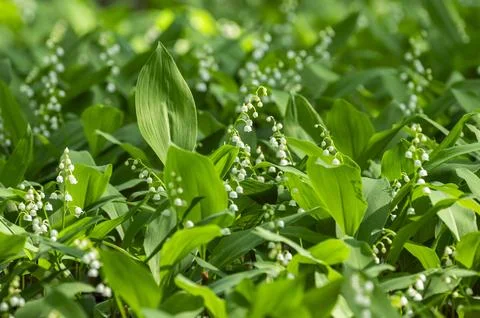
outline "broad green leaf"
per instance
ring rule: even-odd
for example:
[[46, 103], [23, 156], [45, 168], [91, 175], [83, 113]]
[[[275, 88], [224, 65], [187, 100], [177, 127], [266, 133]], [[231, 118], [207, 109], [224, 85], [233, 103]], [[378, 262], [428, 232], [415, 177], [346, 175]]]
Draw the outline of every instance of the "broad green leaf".
[[70, 184], [67, 180], [65, 184], [67, 191], [72, 195], [73, 200], [68, 206], [73, 208], [76, 206], [83, 208], [87, 207], [100, 199], [106, 190], [112, 173], [112, 166], [110, 165], [99, 167], [95, 166], [91, 157], [78, 152], [70, 151], [72, 161], [75, 166], [74, 174], [77, 180], [77, 184]]
[[[228, 206], [228, 200], [223, 183], [209, 158], [196, 153], [181, 149], [175, 146], [171, 146], [168, 153], [165, 170], [165, 183], [168, 185], [167, 192], [177, 191], [177, 195], [170, 195], [171, 202], [177, 212], [178, 220], [181, 221], [185, 218], [195, 223], [211, 215], [225, 210]], [[192, 208], [186, 216], [185, 214], [193, 199], [198, 197], [202, 198], [199, 203]], [[184, 201], [183, 206], [175, 206], [175, 200], [177, 197]], [[183, 193], [178, 193], [178, 188], [182, 189]], [[169, 185], [173, 185], [172, 189]]]
[[28, 123], [22, 110], [20, 106], [11, 92], [7, 84], [2, 80], [0, 80], [0, 113], [3, 119], [3, 123], [5, 131], [10, 135], [14, 145], [18, 143], [22, 137], [26, 136], [26, 134]]
[[239, 257], [243, 255], [263, 242], [263, 239], [255, 234], [251, 228], [247, 230], [235, 232], [228, 236], [222, 238], [212, 251], [212, 257], [210, 260], [211, 263], [221, 268], [225, 265], [228, 264]]
[[333, 104], [333, 108], [327, 114], [326, 124], [339, 151], [351, 157], [356, 160], [363, 153], [375, 131], [368, 115], [359, 111], [351, 104], [343, 100], [338, 100]]
[[193, 250], [203, 245], [205, 245], [215, 238], [221, 236], [222, 234], [221, 228], [212, 224], [213, 225], [197, 226], [192, 228], [180, 230], [174, 233], [172, 237], [164, 244], [160, 252], [160, 274], [161, 282], [166, 283], [172, 270], [173, 265], [180, 261], [185, 257]]
[[12, 154], [8, 158], [7, 162], [4, 166], [0, 168], [0, 181], [3, 185], [7, 187], [12, 186], [16, 186], [24, 180], [24, 176], [32, 160], [33, 156], [33, 147], [34, 143], [33, 139], [33, 135], [29, 127], [28, 127], [25, 135], [18, 141]]
[[408, 251], [415, 257], [419, 260], [425, 270], [426, 269], [435, 268], [440, 267], [440, 261], [437, 255], [434, 250], [428, 247], [421, 245], [407, 242], [404, 246], [407, 251]]
[[445, 199], [438, 202], [426, 212], [421, 216], [416, 219], [410, 223], [402, 227], [393, 240], [390, 251], [388, 255], [388, 259], [391, 264], [397, 261], [400, 254], [403, 248], [405, 243], [413, 236], [424, 227], [431, 222], [433, 217], [441, 210], [449, 207], [454, 204], [458, 200], [454, 199]]
[[149, 272], [146, 267], [136, 262], [124, 254], [114, 251], [103, 250], [100, 254], [101, 258], [103, 272], [114, 293], [118, 294], [134, 311], [138, 316], [142, 317], [141, 308], [156, 308], [159, 304], [161, 297], [161, 291], [156, 284], [152, 276]]
[[450, 147], [454, 146], [461, 134], [464, 126], [467, 121], [474, 117], [478, 115], [478, 113], [469, 113], [464, 115], [457, 121], [455, 125], [448, 134], [438, 146], [434, 149], [430, 155], [430, 160], [436, 160], [437, 157], [441, 158], [440, 153]]
[[235, 160], [239, 152], [239, 148], [231, 145], [223, 145], [214, 152], [209, 156], [210, 159], [214, 165], [217, 172], [222, 180], [229, 171]]
[[24, 307], [15, 312], [15, 317], [23, 318], [38, 317], [48, 317], [51, 312], [55, 312], [65, 317], [80, 318], [84, 318], [88, 317], [80, 304], [59, 289], [55, 288], [43, 298], [27, 302]]
[[414, 171], [414, 166], [413, 162], [405, 157], [405, 153], [408, 149], [409, 145], [404, 139], [402, 141], [390, 149], [385, 151], [382, 157], [381, 165], [382, 175], [389, 179], [389, 180], [402, 179], [402, 172], [409, 174]]
[[[463, 206], [460, 204], [465, 200], [461, 200], [442, 210], [438, 211], [437, 215], [448, 228], [451, 232], [456, 240], [459, 241], [465, 234], [478, 231], [475, 212], [470, 209]], [[451, 198], [452, 195], [442, 191], [440, 187], [437, 191], [433, 191], [430, 195], [430, 199], [434, 205], [435, 204], [443, 199]]]
[[[344, 262], [346, 260], [347, 260], [350, 254], [350, 248], [343, 241], [336, 239], [328, 239], [323, 241], [308, 249], [308, 251], [314, 259], [318, 260], [325, 264], [332, 265]], [[296, 254], [288, 265], [288, 270], [295, 274], [299, 274], [299, 264], [302, 263], [311, 264], [315, 264], [319, 262], [312, 262], [311, 260], [300, 254]]]
[[175, 282], [177, 286], [191, 294], [195, 296], [199, 296], [203, 299], [206, 309], [211, 313], [213, 317], [224, 318], [228, 316], [227, 314], [225, 300], [218, 298], [212, 290], [205, 286], [198, 285], [191, 281], [182, 275], [180, 274], [175, 277]]
[[298, 206], [302, 208], [306, 211], [310, 211], [311, 215], [320, 219], [328, 218], [329, 216], [327, 209], [320, 197], [317, 194], [314, 189], [310, 180], [306, 177], [302, 177], [299, 175], [289, 172], [285, 173], [286, 184], [290, 191], [292, 198], [297, 202]]
[[320, 142], [322, 138], [320, 136], [322, 130], [316, 125], [323, 124], [322, 120], [318, 114], [310, 104], [306, 98], [300, 95], [291, 95], [287, 107], [284, 123], [285, 135], [299, 139], [308, 140], [308, 139]]
[[451, 89], [451, 92], [458, 102], [459, 105], [467, 112], [477, 111], [480, 107], [479, 108], [480, 99], [478, 95], [473, 93], [474, 92], [465, 91], [458, 89]]
[[18, 255], [22, 252], [26, 242], [26, 236], [16, 235], [10, 235], [0, 232], [0, 264]]
[[107, 133], [112, 133], [122, 126], [123, 120], [123, 112], [117, 108], [111, 106], [95, 105], [87, 108], [82, 114], [82, 122], [84, 130], [92, 155], [95, 156], [101, 151], [105, 143], [104, 139], [99, 137], [96, 132], [98, 130]]
[[470, 233], [466, 235], [457, 243], [456, 248], [455, 255], [455, 259], [463, 265], [468, 268], [472, 268], [477, 269], [479, 268], [480, 260], [480, 232], [473, 232], [475, 233]]
[[458, 168], [460, 169], [456, 169], [456, 172], [459, 177], [465, 180], [471, 192], [478, 197], [480, 197], [480, 179], [476, 174], [469, 170], [465, 168]]
[[455, 146], [444, 149], [442, 151], [438, 152], [436, 156], [430, 161], [425, 165], [425, 169], [430, 170], [428, 169], [433, 169], [440, 166], [444, 163], [456, 157], [468, 154], [476, 153], [480, 152], [480, 143], [471, 143], [473, 144], [468, 144]]
[[381, 155], [388, 145], [392, 140], [403, 128], [405, 126], [416, 119], [416, 116], [411, 116], [399, 123], [394, 125], [391, 129], [386, 130], [375, 133], [372, 135], [360, 159], [356, 160], [363, 169], [367, 163], [369, 159], [374, 159]]
[[389, 215], [389, 209], [392, 198], [389, 189], [390, 186], [388, 180], [384, 179], [380, 179], [362, 178], [363, 192], [365, 198], [368, 204], [367, 209], [357, 234], [357, 239], [369, 242], [373, 244], [377, 237], [377, 235], [371, 234], [375, 231], [380, 230], [384, 227]]
[[[307, 308], [313, 318], [322, 318], [331, 317], [331, 313], [336, 303], [341, 290], [343, 280], [339, 279], [328, 283], [320, 288], [313, 288], [305, 292], [302, 302]], [[323, 303], [319, 306], [319, 300]]]
[[317, 157], [312, 157], [308, 159], [307, 166], [307, 172], [314, 188], [317, 194], [322, 201], [327, 210], [337, 223], [343, 234], [353, 236], [356, 232], [366, 211], [367, 205], [362, 193], [362, 181], [359, 168], [348, 157], [344, 156], [344, 162], [337, 166], [332, 165]]
[[197, 127], [196, 109], [192, 94], [169, 53], [160, 42], [157, 48], [140, 72], [135, 97], [136, 113], [139, 127], [143, 137], [164, 164], [167, 159], [167, 154], [170, 144], [175, 144], [180, 147], [192, 151], [196, 143]]
[[[145, 250], [146, 255], [151, 259], [148, 262], [149, 267], [156, 282], [159, 283], [160, 281], [160, 255], [158, 252], [157, 247], [162, 244], [176, 224], [176, 215], [169, 210], [164, 210], [163, 212], [158, 214], [155, 218], [148, 223], [145, 233], [143, 245]], [[152, 255], [153, 252], [156, 255]]]
[[340, 98], [352, 93], [356, 90], [362, 85], [364, 85], [369, 82], [386, 74], [397, 74], [397, 70], [390, 68], [370, 68], [370, 69], [353, 72], [346, 75], [340, 77], [339, 80], [332, 84], [327, 90], [325, 96], [331, 96], [335, 98]]
[[120, 141], [113, 136], [98, 130], [96, 132], [97, 135], [101, 136], [110, 142], [119, 146], [125, 151], [133, 157], [133, 158], [141, 160], [143, 163], [150, 166], [151, 165], [150, 161], [147, 156], [143, 150], [129, 143]]
[[11, 60], [2, 58], [1, 60], [0, 58], [0, 80], [1, 80], [5, 83], [9, 84], [12, 78], [12, 66], [10, 61]]
[[297, 279], [287, 280], [289, 279], [280, 279], [270, 283], [264, 282], [257, 287], [254, 298], [255, 300], [248, 316], [253, 318], [268, 317], [288, 317], [296, 312], [295, 317], [306, 317], [305, 313], [306, 309], [302, 306], [303, 290], [303, 283]]
[[454, 42], [459, 43], [463, 42], [462, 35], [459, 29], [459, 25], [462, 25], [464, 23], [459, 16], [453, 3], [454, 2], [450, 0], [440, 1], [430, 1], [426, 0], [422, 2], [428, 12], [431, 19], [433, 23], [437, 28], [438, 32], [439, 32], [449, 40]]

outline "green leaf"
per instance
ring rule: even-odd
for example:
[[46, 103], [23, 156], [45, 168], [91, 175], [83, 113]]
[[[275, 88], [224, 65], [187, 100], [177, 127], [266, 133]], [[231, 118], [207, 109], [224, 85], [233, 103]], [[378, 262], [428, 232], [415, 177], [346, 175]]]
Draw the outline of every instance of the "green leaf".
[[7, 84], [0, 79], [0, 114], [3, 119], [4, 128], [10, 135], [14, 145], [18, 143], [22, 137], [26, 136], [26, 134], [28, 123], [22, 110], [20, 106], [11, 92]]
[[167, 153], [169, 146], [173, 143], [182, 148], [192, 151], [196, 143], [197, 129], [196, 107], [191, 92], [172, 58], [163, 45], [160, 42], [157, 48], [140, 72], [135, 96], [136, 114], [141, 134], [164, 164], [167, 159]]
[[[304, 296], [302, 303], [306, 306], [310, 313], [312, 318], [316, 318], [331, 317], [331, 313], [336, 303], [341, 290], [343, 280], [339, 279], [328, 283], [320, 288], [313, 288], [307, 291]], [[323, 301], [320, 307], [319, 305], [319, 300]]]
[[462, 116], [455, 124], [455, 125], [448, 134], [438, 146], [434, 149], [430, 155], [430, 160], [435, 161], [437, 157], [441, 158], [443, 157], [439, 154], [448, 148], [454, 146], [461, 134], [465, 123], [473, 117], [478, 115], [478, 113], [469, 113]]
[[457, 168], [456, 171], [457, 175], [461, 178], [465, 180], [471, 192], [478, 197], [480, 197], [480, 178], [475, 174], [469, 170], [465, 168]]
[[173, 265], [180, 261], [185, 257], [193, 250], [203, 245], [205, 245], [215, 238], [221, 236], [222, 234], [221, 228], [212, 224], [213, 225], [198, 226], [188, 229], [180, 230], [174, 233], [172, 237], [164, 244], [160, 252], [160, 266], [161, 282], [164, 283], [168, 280], [172, 270]]
[[480, 143], [471, 143], [473, 144], [468, 144], [455, 146], [444, 149], [442, 151], [438, 152], [436, 156], [425, 165], [425, 169], [429, 170], [440, 166], [444, 163], [454, 158], [467, 154], [471, 154], [475, 152], [480, 152]]
[[24, 307], [15, 312], [15, 317], [23, 318], [38, 317], [47, 317], [53, 310], [65, 317], [80, 318], [84, 318], [88, 317], [80, 305], [74, 300], [69, 297], [60, 290], [55, 287], [46, 297], [27, 302]]
[[459, 30], [459, 25], [462, 25], [464, 23], [459, 16], [451, 0], [438, 1], [434, 1], [424, 0], [422, 2], [428, 12], [431, 19], [434, 24], [439, 32], [449, 40], [454, 42], [459, 43], [463, 42], [461, 34]]
[[359, 111], [351, 104], [344, 100], [338, 100], [334, 103], [333, 107], [327, 115], [326, 124], [329, 130], [337, 148], [343, 153], [351, 157], [355, 160], [363, 153], [375, 131], [369, 117], [364, 113]]
[[456, 248], [455, 255], [455, 259], [466, 267], [469, 268], [473, 268], [478, 269], [480, 262], [480, 232], [473, 232], [475, 233], [470, 233], [466, 235], [457, 243]]
[[434, 250], [425, 246], [413, 243], [406, 242], [404, 246], [406, 250], [419, 260], [425, 270], [426, 269], [435, 268], [440, 267], [440, 261], [437, 255]]
[[95, 105], [87, 108], [82, 114], [82, 122], [84, 130], [92, 155], [95, 156], [101, 151], [105, 143], [104, 139], [99, 137], [96, 131], [98, 130], [107, 133], [112, 133], [122, 126], [123, 120], [123, 112], [117, 108], [109, 106]]
[[122, 142], [117, 139], [113, 136], [98, 130], [97, 129], [96, 134], [103, 137], [104, 138], [108, 141], [120, 147], [125, 151], [131, 156], [136, 159], [140, 160], [147, 165], [151, 166], [150, 160], [149, 159], [143, 150], [127, 142]]
[[152, 220], [148, 224], [145, 233], [144, 241], [143, 245], [145, 250], [145, 252], [149, 259], [148, 264], [156, 282], [159, 283], [160, 281], [160, 255], [158, 252], [160, 247], [176, 224], [176, 215], [169, 210], [165, 210]]
[[[296, 279], [288, 280], [282, 279], [269, 283], [265, 282], [259, 285], [254, 296], [255, 301], [254, 302], [251, 311], [248, 316], [253, 318], [266, 317], [281, 317], [290, 316], [288, 313], [292, 314], [296, 308], [300, 310], [303, 296], [303, 283]], [[301, 311], [297, 310], [297, 315], [301, 315]], [[284, 300], [288, 298], [288, 302]]]
[[239, 148], [231, 145], [222, 145], [214, 152], [209, 156], [210, 159], [214, 165], [217, 172], [222, 180], [229, 171], [235, 160], [239, 152]]
[[112, 165], [102, 166], [104, 167], [98, 167], [90, 164], [80, 163], [78, 162], [85, 162], [92, 163], [93, 161], [90, 156], [82, 156], [82, 153], [71, 151], [70, 154], [72, 161], [75, 166], [74, 174], [77, 180], [77, 184], [72, 184], [66, 183], [67, 190], [72, 196], [73, 200], [68, 206], [73, 207], [78, 206], [82, 208], [87, 207], [99, 200], [107, 188], [112, 172]]
[[0, 58], [0, 80], [1, 80], [8, 84], [11, 81], [12, 77], [12, 66], [10, 61], [11, 60], [2, 58], [1, 60]]
[[[195, 223], [209, 216], [222, 211], [226, 209], [228, 205], [228, 200], [223, 183], [209, 158], [196, 153], [184, 150], [172, 145], [169, 149], [165, 170], [165, 181], [167, 185], [171, 184], [175, 186], [166, 190], [169, 191], [179, 188], [183, 188], [183, 193], [170, 196], [172, 205], [174, 205], [174, 200], [177, 196], [186, 202], [183, 207], [177, 206], [175, 209], [177, 212], [179, 222], [185, 217]], [[186, 217], [185, 214], [193, 199], [201, 196], [201, 201], [190, 210]]]
[[336, 166], [329, 164], [317, 157], [312, 157], [308, 159], [307, 166], [307, 173], [318, 196], [323, 202], [331, 216], [335, 219], [343, 234], [354, 236], [366, 211], [367, 205], [362, 193], [362, 181], [359, 167], [347, 157], [343, 156], [345, 163]]
[[329, 217], [327, 209], [322, 200], [315, 191], [311, 182], [307, 176], [303, 177], [297, 174], [290, 172], [285, 172], [286, 184], [290, 191], [292, 198], [297, 202], [298, 206], [302, 208], [306, 211], [310, 211], [311, 215], [319, 219], [324, 219]]
[[388, 180], [384, 179], [380, 179], [362, 178], [363, 192], [368, 204], [367, 209], [357, 234], [357, 239], [369, 242], [373, 244], [376, 239], [377, 235], [372, 234], [377, 230], [381, 230], [384, 227], [389, 215], [390, 203], [392, 199], [390, 191], [388, 190], [390, 186]]
[[284, 121], [285, 127], [285, 135], [299, 139], [309, 140], [308, 139], [320, 142], [322, 138], [320, 137], [321, 131], [316, 125], [323, 124], [322, 120], [318, 114], [310, 104], [306, 98], [300, 95], [291, 95], [287, 107]]
[[389, 179], [389, 180], [402, 179], [402, 172], [409, 174], [413, 172], [414, 168], [413, 162], [405, 157], [405, 153], [408, 149], [409, 145], [404, 139], [402, 141], [390, 149], [385, 152], [382, 157], [381, 165], [382, 175]]
[[0, 232], [0, 264], [1, 264], [10, 259], [16, 256], [22, 252], [26, 242], [26, 236], [16, 235], [10, 235]]
[[196, 284], [180, 274], [175, 277], [175, 282], [177, 286], [191, 294], [195, 296], [199, 296], [203, 299], [206, 309], [211, 313], [213, 317], [224, 318], [228, 316], [227, 314], [225, 301], [216, 296], [212, 290], [207, 287]]
[[212, 257], [210, 260], [211, 263], [219, 267], [223, 267], [224, 265], [228, 264], [239, 257], [243, 255], [263, 242], [263, 239], [255, 234], [251, 228], [247, 230], [235, 232], [228, 236], [222, 238], [212, 251]]
[[398, 232], [393, 241], [390, 251], [388, 255], [388, 260], [391, 264], [397, 261], [401, 251], [405, 243], [413, 236], [424, 227], [431, 222], [432, 218], [436, 215], [438, 211], [447, 208], [453, 204], [458, 200], [455, 199], [445, 199], [438, 202], [419, 218], [408, 224], [403, 226]]
[[152, 276], [146, 268], [129, 257], [122, 253], [115, 251], [102, 250], [100, 254], [102, 265], [102, 269], [107, 280], [113, 291], [121, 297], [134, 311], [138, 316], [142, 317], [141, 308], [156, 308], [159, 304], [161, 297], [161, 291], [156, 284]]
[[8, 157], [6, 164], [2, 167], [0, 167], [0, 180], [3, 185], [7, 187], [10, 186], [16, 186], [24, 180], [24, 176], [32, 160], [33, 154], [33, 147], [34, 143], [33, 138], [33, 134], [28, 126], [25, 136], [22, 137], [16, 145], [14, 150], [12, 154]]

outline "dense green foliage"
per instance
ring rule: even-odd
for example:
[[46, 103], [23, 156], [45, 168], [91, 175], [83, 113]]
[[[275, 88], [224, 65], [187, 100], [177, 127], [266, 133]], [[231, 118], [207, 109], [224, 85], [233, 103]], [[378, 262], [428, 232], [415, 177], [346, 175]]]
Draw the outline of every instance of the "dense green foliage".
[[477, 1], [409, 0], [143, 1], [144, 9], [134, 11], [125, 0], [103, 8], [88, 0], [0, 0], [0, 317], [306, 317], [478, 317], [480, 313], [480, 237], [478, 215], [480, 211], [480, 54], [480, 6]]

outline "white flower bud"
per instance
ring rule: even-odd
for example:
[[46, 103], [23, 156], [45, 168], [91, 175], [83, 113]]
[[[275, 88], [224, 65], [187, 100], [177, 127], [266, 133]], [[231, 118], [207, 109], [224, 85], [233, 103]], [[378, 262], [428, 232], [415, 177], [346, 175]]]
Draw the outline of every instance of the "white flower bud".
[[76, 178], [73, 174], [70, 174], [68, 177], [68, 179], [70, 183], [71, 184], [73, 185], [78, 183], [77, 179]]

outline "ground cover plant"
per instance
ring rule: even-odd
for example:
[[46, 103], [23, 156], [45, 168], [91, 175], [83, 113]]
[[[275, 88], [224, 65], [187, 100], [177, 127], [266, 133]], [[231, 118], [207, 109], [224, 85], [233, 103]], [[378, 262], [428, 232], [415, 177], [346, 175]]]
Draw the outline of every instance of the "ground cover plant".
[[480, 5], [477, 1], [301, 0], [263, 1], [174, 1], [0, 0], [0, 317], [478, 317], [480, 313], [480, 237], [479, 226], [480, 200], [480, 53]]

